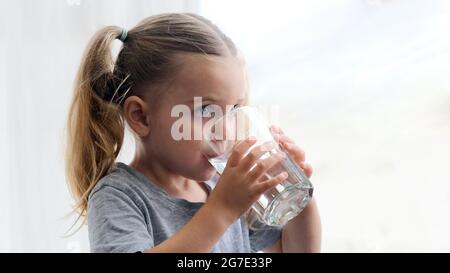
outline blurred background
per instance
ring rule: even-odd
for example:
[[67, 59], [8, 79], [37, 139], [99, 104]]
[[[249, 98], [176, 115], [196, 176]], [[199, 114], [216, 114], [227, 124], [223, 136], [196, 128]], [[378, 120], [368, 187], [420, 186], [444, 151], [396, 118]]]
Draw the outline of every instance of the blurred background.
[[[64, 129], [75, 75], [83, 50], [92, 34], [103, 25], [116, 25], [130, 28], [147, 16], [163, 12], [195, 12], [212, 20], [234, 41], [245, 55], [250, 75], [253, 105], [276, 105], [279, 110], [279, 124], [306, 152], [307, 160], [315, 169], [312, 178], [322, 218], [324, 252], [450, 252], [450, 94], [450, 0], [361, 0], [243, 1], [69, 0], [0, 0], [0, 144], [0, 252], [89, 252], [87, 226], [71, 237], [63, 237], [75, 218], [70, 212], [73, 202], [66, 186], [63, 161]], [[129, 136], [118, 160], [128, 163], [134, 154], [132, 142]]]

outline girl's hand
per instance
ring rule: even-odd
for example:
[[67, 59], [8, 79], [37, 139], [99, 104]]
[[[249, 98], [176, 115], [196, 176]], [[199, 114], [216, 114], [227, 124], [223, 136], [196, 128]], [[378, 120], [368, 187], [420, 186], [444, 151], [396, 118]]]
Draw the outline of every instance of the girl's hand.
[[248, 210], [253, 203], [257, 201], [261, 194], [285, 180], [288, 175], [285, 171], [270, 179], [260, 181], [264, 173], [285, 157], [282, 153], [273, 154], [266, 158], [261, 159], [262, 155], [276, 147], [277, 143], [273, 142], [268, 142], [255, 147], [245, 156], [248, 150], [256, 143], [256, 139], [247, 139], [235, 145], [225, 168], [214, 189], [208, 199], [207, 205], [211, 206], [218, 211], [227, 219], [230, 225], [239, 218], [244, 212]]
[[308, 178], [312, 176], [313, 170], [311, 165], [305, 162], [305, 152], [301, 148], [296, 145], [294, 141], [285, 135], [283, 131], [278, 127], [272, 125], [270, 129], [275, 139], [288, 153], [291, 157], [303, 170], [305, 174]]
[[[281, 239], [272, 246], [266, 249], [266, 251], [283, 252], [293, 252], [297, 253], [302, 252], [320, 252], [321, 246], [321, 226], [319, 213], [317, 204], [314, 197], [307, 206], [301, 213], [291, 220], [283, 227]], [[271, 129], [272, 133], [279, 144], [282, 145], [292, 159], [303, 169], [306, 176], [310, 177], [313, 171], [310, 164], [305, 163], [305, 152], [299, 147], [288, 137], [284, 133], [278, 126], [272, 126]]]

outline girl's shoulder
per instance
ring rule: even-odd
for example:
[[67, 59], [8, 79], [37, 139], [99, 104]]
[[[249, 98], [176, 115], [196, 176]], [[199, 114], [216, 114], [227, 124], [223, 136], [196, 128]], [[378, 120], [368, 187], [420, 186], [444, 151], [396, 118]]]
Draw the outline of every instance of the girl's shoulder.
[[140, 181], [143, 179], [133, 172], [132, 168], [124, 163], [120, 162], [115, 163], [110, 172], [99, 180], [92, 190], [89, 195], [89, 199], [94, 195], [106, 188], [113, 188], [128, 195], [145, 190], [149, 190], [145, 186], [145, 182]]

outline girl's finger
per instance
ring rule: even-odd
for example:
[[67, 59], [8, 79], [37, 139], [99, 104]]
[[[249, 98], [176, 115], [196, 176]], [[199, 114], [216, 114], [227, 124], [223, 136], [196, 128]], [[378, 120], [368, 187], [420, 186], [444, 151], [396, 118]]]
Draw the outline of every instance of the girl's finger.
[[273, 124], [270, 128], [270, 129], [273, 133], [284, 134], [283, 130], [278, 126], [274, 125]]
[[289, 154], [289, 155], [293, 157], [297, 164], [301, 164], [299, 163], [305, 161], [306, 156], [304, 151], [299, 147], [293, 143], [289, 143], [283, 142], [282, 145], [286, 150]]
[[285, 135], [281, 134], [274, 134], [273, 136], [275, 140], [279, 143], [295, 143], [291, 138]]
[[272, 126], [271, 128], [270, 126], [270, 131], [275, 140], [275, 141], [279, 143], [281, 140], [282, 136], [284, 136], [284, 134], [279, 127]]
[[254, 167], [248, 174], [247, 176], [250, 180], [252, 182], [256, 181], [260, 178], [270, 169], [280, 161], [286, 157], [283, 153], [275, 153], [277, 154], [272, 154], [267, 158], [258, 160], [258, 161]]
[[299, 164], [300, 166], [303, 170], [305, 174], [308, 178], [310, 178], [313, 172], [313, 169], [311, 165], [307, 163], [303, 162], [302, 162]]
[[283, 172], [278, 175], [262, 182], [258, 183], [253, 186], [253, 188], [258, 196], [265, 192], [266, 191], [274, 187], [287, 179], [288, 175], [288, 173], [287, 172]]
[[227, 165], [233, 167], [237, 166], [242, 158], [245, 154], [256, 142], [256, 138], [249, 138], [240, 142], [235, 145], [228, 160]]
[[248, 171], [254, 165], [256, 160], [257, 160], [266, 153], [270, 151], [276, 147], [276, 143], [272, 142], [266, 142], [254, 148], [243, 158], [239, 164], [239, 169], [243, 171]]

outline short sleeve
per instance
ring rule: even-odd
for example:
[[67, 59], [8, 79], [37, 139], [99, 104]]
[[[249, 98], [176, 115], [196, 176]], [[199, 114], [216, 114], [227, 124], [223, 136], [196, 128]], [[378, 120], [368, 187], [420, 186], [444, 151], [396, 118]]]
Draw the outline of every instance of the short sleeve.
[[267, 247], [271, 246], [277, 242], [281, 237], [281, 233], [282, 229], [281, 227], [274, 227], [265, 225], [261, 228], [257, 230], [254, 230], [250, 229], [249, 232], [250, 245], [252, 252], [256, 252], [261, 251]]
[[133, 200], [124, 192], [114, 187], [108, 186], [103, 186], [90, 196], [88, 204], [88, 215], [87, 217], [91, 252], [140, 252], [154, 246], [153, 238], [147, 227], [146, 221], [142, 212]]

